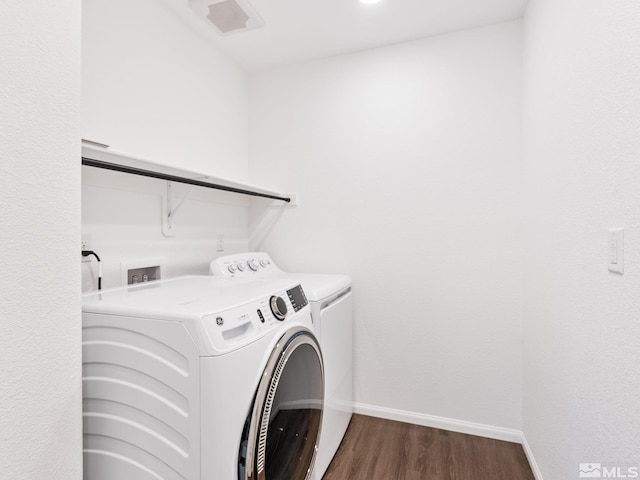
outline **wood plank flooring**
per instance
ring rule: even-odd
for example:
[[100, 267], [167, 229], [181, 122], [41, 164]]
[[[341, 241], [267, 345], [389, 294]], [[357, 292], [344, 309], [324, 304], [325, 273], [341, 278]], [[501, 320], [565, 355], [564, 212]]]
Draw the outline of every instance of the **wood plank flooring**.
[[322, 480], [535, 480], [521, 445], [502, 441], [360, 415], [354, 415], [340, 447]]

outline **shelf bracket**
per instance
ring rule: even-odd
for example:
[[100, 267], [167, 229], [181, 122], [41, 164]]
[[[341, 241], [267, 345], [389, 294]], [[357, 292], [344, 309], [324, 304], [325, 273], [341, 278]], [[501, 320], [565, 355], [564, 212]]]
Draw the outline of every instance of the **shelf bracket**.
[[173, 222], [172, 214], [174, 214], [171, 209], [172, 201], [172, 186], [170, 181], [166, 181], [166, 193], [162, 199], [162, 232], [165, 237], [171, 237], [174, 235]]
[[163, 219], [162, 226], [162, 232], [166, 237], [170, 237], [174, 235], [174, 226], [173, 221], [177, 212], [188, 198], [194, 188], [193, 184], [184, 197], [174, 207], [173, 188], [172, 181], [166, 181], [166, 194], [162, 200], [162, 215]]
[[177, 205], [174, 208], [173, 186], [171, 182], [167, 182], [167, 188], [166, 193], [162, 198], [162, 234], [166, 237], [172, 237], [175, 232], [173, 222], [177, 212], [191, 194], [195, 185], [192, 185], [188, 192], [185, 195], [183, 199], [179, 201]]

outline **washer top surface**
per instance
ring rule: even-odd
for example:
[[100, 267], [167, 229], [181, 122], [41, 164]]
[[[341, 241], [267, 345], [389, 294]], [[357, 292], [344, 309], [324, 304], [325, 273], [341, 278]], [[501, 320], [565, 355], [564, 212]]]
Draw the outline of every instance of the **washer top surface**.
[[221, 276], [229, 278], [277, 278], [294, 280], [303, 284], [304, 290], [308, 300], [313, 302], [320, 301], [351, 286], [351, 278], [346, 275], [302, 273], [292, 273], [284, 272], [276, 265], [268, 254], [264, 252], [246, 252], [248, 253], [235, 254], [218, 257], [210, 263], [210, 272], [215, 276]]
[[82, 297], [83, 312], [114, 314], [140, 314], [148, 317], [177, 319], [184, 318], [196, 318], [243, 305], [285, 289], [295, 286], [293, 280], [260, 278], [234, 279], [207, 276], [185, 276], [86, 293]]

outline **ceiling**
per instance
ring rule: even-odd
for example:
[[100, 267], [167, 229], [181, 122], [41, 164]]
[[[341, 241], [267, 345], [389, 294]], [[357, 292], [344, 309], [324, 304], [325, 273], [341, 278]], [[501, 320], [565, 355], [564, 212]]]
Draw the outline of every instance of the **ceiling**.
[[363, 50], [469, 28], [521, 18], [524, 13], [528, 0], [383, 0], [375, 4], [364, 4], [357, 0], [250, 0], [251, 4], [266, 23], [263, 27], [223, 36], [216, 31], [205, 18], [197, 15], [188, 5], [188, 0], [164, 0], [166, 4], [192, 28], [204, 35], [214, 46], [230, 57], [244, 69], [251, 72], [273, 67]]

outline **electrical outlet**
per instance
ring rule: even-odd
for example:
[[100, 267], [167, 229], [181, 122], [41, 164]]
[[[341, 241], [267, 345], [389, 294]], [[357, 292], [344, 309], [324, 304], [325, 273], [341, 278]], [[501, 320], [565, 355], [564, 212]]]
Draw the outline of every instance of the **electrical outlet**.
[[217, 252], [221, 252], [224, 251], [224, 234], [218, 234], [217, 237], [217, 249], [216, 247]]
[[[81, 251], [87, 250], [91, 250], [92, 249], [91, 244], [91, 237], [92, 236], [83, 234], [81, 237]], [[90, 256], [84, 257], [85, 256], [81, 257], [83, 263], [87, 263], [91, 262], [91, 258]]]

